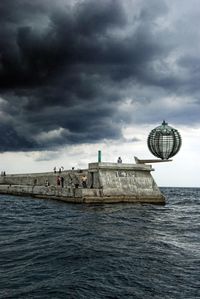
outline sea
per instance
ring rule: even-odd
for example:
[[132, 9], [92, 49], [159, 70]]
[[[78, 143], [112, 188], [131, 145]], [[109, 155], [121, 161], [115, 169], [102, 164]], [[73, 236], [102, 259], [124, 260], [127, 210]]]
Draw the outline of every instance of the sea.
[[14, 196], [0, 195], [0, 298], [42, 298], [75, 298], [99, 299], [103, 298], [116, 299], [129, 298], [140, 299], [192, 299], [200, 298], [200, 188], [160, 188], [166, 198], [166, 205], [136, 204], [69, 204], [57, 201]]

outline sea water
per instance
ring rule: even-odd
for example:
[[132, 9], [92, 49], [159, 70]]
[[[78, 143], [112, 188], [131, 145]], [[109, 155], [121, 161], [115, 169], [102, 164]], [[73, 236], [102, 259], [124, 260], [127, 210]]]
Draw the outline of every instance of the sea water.
[[116, 298], [181, 299], [200, 298], [200, 188], [161, 188], [166, 197], [166, 206], [143, 204], [68, 204], [58, 201], [0, 195], [0, 298], [79, 298]]

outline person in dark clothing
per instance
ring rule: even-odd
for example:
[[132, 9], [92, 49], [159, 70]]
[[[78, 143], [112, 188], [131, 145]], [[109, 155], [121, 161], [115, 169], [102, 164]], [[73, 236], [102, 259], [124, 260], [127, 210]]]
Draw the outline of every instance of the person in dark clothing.
[[61, 176], [60, 179], [62, 189], [64, 186], [64, 177]]
[[122, 160], [120, 156], [117, 161], [118, 163], [122, 163]]

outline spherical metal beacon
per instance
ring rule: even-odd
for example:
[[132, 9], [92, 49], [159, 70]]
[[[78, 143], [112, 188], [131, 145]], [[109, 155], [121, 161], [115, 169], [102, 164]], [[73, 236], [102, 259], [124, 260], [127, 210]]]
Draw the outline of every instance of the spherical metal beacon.
[[150, 151], [153, 155], [162, 159], [163, 160], [167, 160], [172, 157], [176, 155], [180, 149], [182, 141], [181, 142], [181, 137], [178, 131], [170, 126], [164, 121], [163, 121], [162, 125], [159, 126], [153, 129], [150, 133], [147, 141], [148, 147]]

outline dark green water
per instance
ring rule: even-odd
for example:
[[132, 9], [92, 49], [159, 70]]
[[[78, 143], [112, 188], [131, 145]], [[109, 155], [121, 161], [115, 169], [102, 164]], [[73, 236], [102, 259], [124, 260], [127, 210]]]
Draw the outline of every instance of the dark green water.
[[186, 188], [162, 188], [163, 193], [167, 196], [167, 202], [165, 206], [161, 206], [133, 204], [99, 205], [66, 204], [62, 202], [0, 195], [0, 298], [104, 298], [146, 298], [169, 299], [178, 298], [183, 299], [200, 298], [200, 189]]

